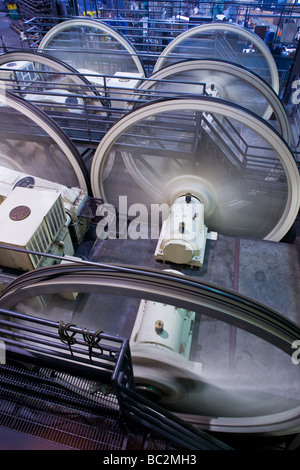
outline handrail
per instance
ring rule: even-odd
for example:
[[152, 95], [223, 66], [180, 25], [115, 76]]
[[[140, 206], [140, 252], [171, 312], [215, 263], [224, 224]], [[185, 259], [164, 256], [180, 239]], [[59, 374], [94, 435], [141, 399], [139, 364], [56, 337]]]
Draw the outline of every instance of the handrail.
[[[4, 309], [0, 309], [0, 325], [7, 328], [0, 328], [0, 340], [4, 342], [8, 357], [23, 356], [24, 361], [46, 363], [54, 368], [59, 367], [68, 372], [75, 362], [77, 372], [97, 379], [107, 378], [107, 372], [111, 377], [111, 383], [117, 398], [121, 412], [128, 418], [170, 440], [184, 449], [203, 450], [230, 450], [230, 447], [206, 433], [198, 430], [189, 424], [143, 397], [135, 391], [134, 380], [129, 343], [128, 339], [78, 327], [72, 324], [65, 324]], [[22, 321], [27, 324], [18, 323], [14, 320]]]

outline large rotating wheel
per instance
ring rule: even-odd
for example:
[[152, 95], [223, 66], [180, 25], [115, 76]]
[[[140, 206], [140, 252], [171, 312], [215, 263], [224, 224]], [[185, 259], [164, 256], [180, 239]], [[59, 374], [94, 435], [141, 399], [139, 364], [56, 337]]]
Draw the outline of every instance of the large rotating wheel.
[[210, 23], [194, 27], [180, 34], [174, 39], [169, 44], [163, 51], [157, 61], [154, 68], [154, 72], [166, 66], [179, 61], [193, 57], [194, 59], [205, 58], [209, 58], [224, 59], [242, 65], [255, 72], [272, 86], [277, 94], [279, 90], [279, 81], [277, 67], [269, 49], [261, 38], [249, 30], [236, 24], [218, 23]]
[[[140, 393], [146, 394], [165, 408], [204, 429], [232, 433], [243, 433], [282, 434], [300, 432], [299, 369], [292, 362], [292, 344], [299, 339], [300, 327], [285, 315], [281, 315], [273, 310], [239, 294], [207, 284], [194, 278], [168, 272], [128, 266], [105, 265], [83, 262], [53, 266], [32, 271], [19, 277], [9, 285], [0, 298], [0, 308], [28, 314], [31, 308], [32, 315], [54, 321], [68, 308], [73, 321], [79, 328], [102, 329], [106, 333], [122, 336], [121, 325], [123, 321], [129, 322], [129, 316], [123, 317], [129, 303], [132, 311], [132, 299], [143, 299], [184, 309], [195, 313], [200, 327], [195, 330], [190, 357], [186, 359], [171, 351], [161, 349], [153, 352], [151, 345], [133, 345], [131, 349], [135, 380]], [[230, 333], [232, 327], [237, 328], [235, 360], [229, 368], [231, 346]], [[20, 347], [34, 351], [39, 338], [31, 345], [26, 343], [26, 336], [18, 339]], [[110, 315], [108, 296], [114, 308], [112, 325], [113, 331], [104, 326]], [[74, 292], [83, 297], [79, 311], [72, 295], [65, 296]], [[55, 352], [51, 353], [50, 344], [46, 343], [46, 350], [57, 360]], [[64, 295], [64, 310], [61, 309], [62, 298], [60, 294]], [[69, 356], [70, 361], [77, 361], [76, 357]], [[46, 307], [41, 301], [44, 297], [47, 302]], [[195, 363], [202, 367], [195, 368]]]
[[[144, 80], [139, 86], [136, 93], [140, 90], [146, 91], [138, 97], [145, 101], [162, 97], [169, 97], [207, 94], [207, 95], [223, 99], [241, 105], [267, 120], [272, 119], [271, 123], [281, 134], [286, 141], [290, 143], [290, 127], [286, 112], [278, 96], [270, 85], [254, 72], [241, 65], [218, 59], [198, 59], [178, 62], [165, 67], [152, 74], [148, 80]], [[138, 102], [134, 102], [134, 107], [138, 106]]]
[[20, 171], [34, 177], [34, 176], [67, 186], [79, 187], [84, 190], [89, 190], [89, 183], [87, 171], [76, 148], [63, 131], [59, 128], [55, 122], [39, 109], [32, 104], [14, 95], [8, 91], [4, 94], [0, 94], [0, 112], [1, 118], [0, 141], [0, 166]]
[[[91, 98], [91, 103], [96, 107], [103, 107], [100, 97], [87, 79], [73, 68], [65, 63], [44, 53], [40, 53], [22, 50], [18, 51], [8, 52], [0, 56], [0, 72], [6, 88], [29, 101], [33, 101], [41, 105], [45, 101], [49, 101], [53, 98], [54, 90], [58, 93], [72, 94], [76, 99], [73, 103], [71, 109], [76, 110], [76, 105], [80, 105], [79, 95]], [[108, 113], [102, 111], [103, 115]], [[67, 110], [67, 103], [65, 107]]]
[[[121, 196], [126, 196], [128, 207], [141, 203], [151, 210], [151, 204], [172, 204], [176, 195], [193, 192], [205, 206], [204, 221], [209, 230], [232, 236], [246, 236], [277, 241], [281, 240], [291, 227], [298, 213], [300, 200], [300, 189], [299, 172], [293, 156], [285, 141], [267, 122], [241, 107], [216, 98], [200, 97], [196, 99], [181, 98], [151, 102], [131, 112], [116, 123], [100, 142], [93, 159], [91, 182], [94, 195], [117, 207]], [[105, 168], [114, 156], [114, 165], [104, 181]]]
[[79, 149], [81, 144], [81, 153], [87, 142], [96, 134], [103, 132], [107, 125], [108, 110], [100, 95], [86, 78], [70, 66], [55, 58], [42, 53], [27, 51], [13, 51], [0, 56], [0, 74], [7, 89], [15, 95], [20, 97], [33, 104], [48, 115], [70, 138]]
[[113, 28], [106, 24], [97, 20], [80, 18], [65, 21], [53, 27], [44, 37], [40, 43], [38, 50], [59, 59], [75, 68], [78, 71], [82, 72], [88, 79], [96, 84], [103, 84], [103, 80], [97, 78], [97, 75], [113, 75], [117, 72], [139, 73], [145, 75], [144, 67], [139, 58], [135, 49], [127, 39]]

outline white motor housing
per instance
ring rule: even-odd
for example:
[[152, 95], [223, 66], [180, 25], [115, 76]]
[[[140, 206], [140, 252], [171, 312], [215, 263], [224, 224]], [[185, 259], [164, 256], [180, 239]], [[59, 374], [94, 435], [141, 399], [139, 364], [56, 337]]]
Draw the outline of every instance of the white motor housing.
[[136, 387], [138, 391], [155, 400], [171, 402], [185, 396], [196, 375], [201, 376], [202, 364], [190, 360], [193, 333], [196, 316], [195, 312], [169, 305], [143, 299], [140, 304], [137, 316], [130, 340], [130, 347]]
[[163, 223], [155, 254], [156, 259], [172, 262], [178, 264], [187, 264], [193, 266], [202, 266], [206, 242], [207, 228], [204, 224], [204, 205], [198, 198], [190, 194], [186, 194], [177, 198], [171, 208], [169, 216]]
[[169, 305], [145, 300], [141, 300], [137, 318], [137, 322], [132, 337], [132, 343], [141, 344], [147, 344], [157, 348], [171, 350], [189, 359], [190, 350], [191, 346], [192, 328], [195, 317], [195, 313]]

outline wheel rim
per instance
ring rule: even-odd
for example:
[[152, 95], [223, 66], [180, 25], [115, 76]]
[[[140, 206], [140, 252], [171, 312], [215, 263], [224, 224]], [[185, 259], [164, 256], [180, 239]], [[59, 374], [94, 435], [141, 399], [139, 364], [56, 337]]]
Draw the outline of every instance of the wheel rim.
[[[290, 127], [286, 112], [278, 96], [270, 85], [258, 76], [257, 74], [243, 66], [223, 60], [205, 59], [195, 59], [176, 63], [165, 67], [152, 74], [149, 79], [142, 82], [138, 90], [154, 91], [158, 91], [157, 98], [162, 95], [166, 96], [176, 94], [203, 94], [205, 87], [205, 92], [211, 83], [214, 83], [219, 98], [238, 104], [267, 120], [269, 120], [274, 112], [276, 119], [275, 125], [277, 125], [282, 136], [289, 145], [290, 141]], [[139, 96], [145, 100], [152, 99], [153, 93], [142, 95]], [[246, 98], [249, 95], [251, 99]]]
[[[91, 294], [135, 297], [178, 306], [208, 317], [217, 319], [241, 329], [246, 333], [250, 332], [282, 351], [293, 374], [295, 373], [290, 355], [292, 342], [299, 337], [299, 327], [274, 311], [243, 296], [205, 283], [190, 277], [137, 267], [95, 264], [86, 262], [69, 265], [48, 267], [24, 274], [11, 283], [0, 298], [0, 308], [11, 309], [18, 304], [20, 309], [22, 302], [35, 296], [48, 295], [63, 292], [83, 292]], [[251, 392], [251, 382], [248, 392], [239, 387], [236, 391], [234, 385], [236, 378], [229, 376], [225, 380], [213, 374], [196, 375], [190, 370], [180, 375], [187, 380], [190, 373], [191, 383], [179, 380], [177, 387], [176, 382], [182, 363], [181, 357], [177, 362], [165, 355], [167, 371], [175, 370], [175, 375], [169, 378], [164, 367], [155, 367], [156, 358], [152, 364], [153, 370], [147, 375], [148, 362], [142, 368], [142, 383], [147, 385], [147, 377], [152, 386], [158, 385], [161, 378], [171, 402], [164, 401], [165, 407], [197, 426], [216, 431], [229, 432], [280, 434], [295, 432], [300, 426], [300, 408], [295, 401], [293, 408], [247, 416], [247, 401], [258, 397]], [[237, 412], [230, 416], [230, 408], [225, 415], [214, 413], [204, 416], [178, 409], [177, 400], [181, 401], [179, 406], [187, 406], [182, 397], [187, 389], [201, 395], [206, 386], [211, 406], [215, 406], [215, 411], [222, 403], [234, 404], [233, 410], [242, 404], [242, 397], [246, 396], [240, 417]], [[217, 403], [214, 398], [218, 388], [221, 394]], [[197, 376], [200, 381], [195, 389], [194, 382]], [[46, 308], [47, 319], [52, 309]], [[272, 364], [278, 367], [277, 359]], [[158, 362], [164, 356], [162, 352]], [[258, 383], [258, 392], [262, 384]], [[266, 410], [269, 406], [265, 400]], [[133, 347], [133, 362], [135, 356]], [[141, 374], [138, 366], [137, 373]], [[281, 395], [279, 401], [284, 400]], [[260, 353], [254, 348], [255, 352]]]
[[[112, 75], [117, 71], [121, 70], [120, 67], [115, 67], [118, 63], [118, 54], [114, 55], [109, 49], [102, 48], [102, 54], [107, 55], [105, 60], [111, 59], [115, 57], [116, 65], [112, 60], [112, 65], [108, 71], [101, 63], [101, 54], [97, 54], [97, 50], [91, 51], [91, 65], [87, 65], [89, 47], [88, 42], [88, 33], [93, 34], [103, 35], [102, 43], [106, 41], [106, 36], [117, 47], [122, 47], [120, 52], [124, 55], [122, 65], [122, 71], [129, 72], [138, 72], [144, 75], [144, 68], [134, 48], [128, 40], [108, 25], [99, 21], [91, 19], [75, 19], [66, 21], [55, 26], [45, 35], [40, 44], [38, 50], [44, 51], [49, 55], [57, 57], [68, 64], [71, 60], [71, 64], [76, 70], [83, 69], [90, 70], [91, 73], [108, 75]], [[67, 41], [71, 43], [64, 46], [63, 43], [66, 39], [67, 34]], [[98, 59], [93, 67], [92, 63], [94, 62], [93, 57]], [[76, 47], [82, 47], [81, 50], [76, 51]], [[131, 60], [131, 66], [128, 62], [129, 57]], [[78, 28], [84, 29], [78, 32]], [[63, 40], [60, 44], [60, 36]]]
[[[89, 186], [88, 176], [80, 156], [75, 147], [69, 139], [49, 117], [32, 104], [20, 98], [13, 95], [9, 92], [4, 95], [0, 95], [0, 100], [3, 105], [1, 111], [7, 110], [5, 119], [3, 121], [10, 127], [4, 133], [2, 140], [3, 144], [2, 149], [4, 157], [2, 161], [3, 165], [7, 167], [9, 160], [14, 160], [10, 168], [14, 169], [16, 164], [17, 159], [23, 170], [34, 176], [40, 177], [61, 184], [68, 186], [73, 185], [78, 185], [84, 190], [88, 190]], [[10, 141], [6, 142], [9, 136], [6, 132], [14, 130], [17, 122], [24, 127], [25, 136], [22, 136], [21, 127], [18, 130], [18, 134], [13, 137], [12, 144]], [[35, 132], [38, 132], [35, 138]]]
[[[269, 147], [274, 157], [276, 153], [276, 165], [279, 164], [285, 175], [283, 192], [278, 193], [279, 201], [282, 197], [285, 202], [281, 207], [282, 212], [276, 223], [270, 222], [269, 226], [261, 227], [258, 218], [259, 232], [256, 231], [255, 208], [253, 214], [253, 226], [248, 235], [261, 238], [278, 241], [282, 238], [292, 225], [298, 213], [299, 207], [299, 173], [293, 155], [286, 144], [278, 133], [262, 119], [238, 106], [221, 100], [204, 97], [200, 97], [196, 99], [182, 99], [164, 100], [150, 103], [131, 112], [114, 125], [99, 144], [95, 154], [92, 166], [92, 187], [95, 197], [103, 197], [108, 203], [117, 204], [117, 194], [114, 200], [109, 188], [111, 181], [109, 176], [104, 184], [102, 174], [105, 168], [106, 158], [117, 150], [121, 153], [125, 166], [132, 178], [128, 184], [124, 181], [124, 186], [117, 187], [120, 176], [125, 173], [116, 169], [113, 189], [115, 193], [128, 195], [129, 203], [137, 202], [146, 204], [167, 202], [162, 186], [167, 187], [167, 183], [175, 177], [182, 175], [203, 177], [203, 168], [196, 173], [194, 167], [189, 168], [191, 174], [185, 173], [183, 168], [179, 169], [179, 174], [176, 174], [176, 166], [168, 167], [168, 172], [158, 166], [161, 160], [154, 161], [154, 157], [147, 157], [147, 168], [144, 164], [144, 152], [147, 156], [143, 135], [143, 122], [146, 130], [150, 127], [155, 129], [155, 140], [160, 126], [154, 126], [156, 117], [167, 117], [166, 121], [181, 111], [183, 117], [187, 111], [205, 113], [211, 115], [216, 114], [239, 123], [259, 135]], [[128, 134], [132, 146], [133, 129], [139, 131], [138, 140], [141, 144], [141, 158], [138, 149], [133, 154], [126, 150]], [[260, 173], [259, 163], [260, 156], [254, 166], [254, 174], [263, 180], [265, 185], [265, 177], [268, 182], [271, 175]], [[237, 235], [234, 223], [225, 234], [217, 221], [213, 229], [227, 235]], [[245, 200], [246, 195], [239, 195], [239, 199], [231, 197], [231, 188], [235, 185], [225, 181], [228, 191], [228, 200]], [[173, 159], [174, 149], [178, 144], [174, 147], [171, 136], [169, 140], [171, 146], [167, 154], [173, 166]], [[217, 189], [219, 184], [209, 172], [208, 183]], [[171, 122], [167, 130], [163, 129], [162, 134], [165, 139], [165, 133], [173, 131]], [[252, 190], [257, 193], [255, 188], [246, 187], [250, 194]], [[244, 207], [237, 210], [244, 214]], [[152, 165], [155, 169], [156, 173], [152, 172]], [[133, 187], [133, 180], [138, 186]], [[163, 162], [167, 161], [165, 153]], [[270, 211], [266, 207], [266, 214]], [[123, 142], [126, 144], [123, 151]], [[201, 159], [202, 149], [199, 154]], [[148, 172], [149, 163], [151, 167]], [[148, 154], [152, 152], [151, 148]]]
[[[269, 50], [264, 42], [256, 35], [247, 29], [235, 24], [211, 23], [194, 27], [178, 36], [165, 48], [155, 64], [154, 71], [155, 72], [164, 66], [173, 62], [181, 60], [189, 57], [200, 58], [215, 57], [214, 51], [208, 52], [206, 48], [204, 54], [195, 52], [191, 55], [185, 56], [184, 50], [181, 54], [175, 51], [176, 47], [184, 47], [184, 41], [202, 34], [216, 33], [237, 35], [237, 43], [243, 40], [254, 45], [263, 61], [267, 71], [267, 75], [265, 79], [272, 87], [277, 94], [279, 90], [279, 81], [277, 68], [274, 60]], [[242, 55], [236, 56], [236, 49], [229, 48], [226, 53], [223, 49], [216, 53], [216, 58], [224, 59], [225, 58], [233, 62], [240, 63]], [[244, 57], [243, 63], [247, 68], [248, 57]], [[262, 76], [257, 67], [253, 65], [252, 69]], [[229, 56], [232, 52], [234, 61]]]

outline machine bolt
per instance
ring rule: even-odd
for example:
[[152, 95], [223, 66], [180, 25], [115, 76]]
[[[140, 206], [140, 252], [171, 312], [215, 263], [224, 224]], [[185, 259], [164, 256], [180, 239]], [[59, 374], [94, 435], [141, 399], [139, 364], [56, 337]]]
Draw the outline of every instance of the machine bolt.
[[180, 222], [179, 225], [179, 233], [184, 233], [185, 227], [185, 222]]
[[155, 332], [160, 335], [163, 333], [164, 324], [163, 321], [159, 320], [158, 319], [155, 323]]
[[190, 203], [191, 202], [192, 194], [190, 193], [186, 193], [185, 198], [186, 203]]

